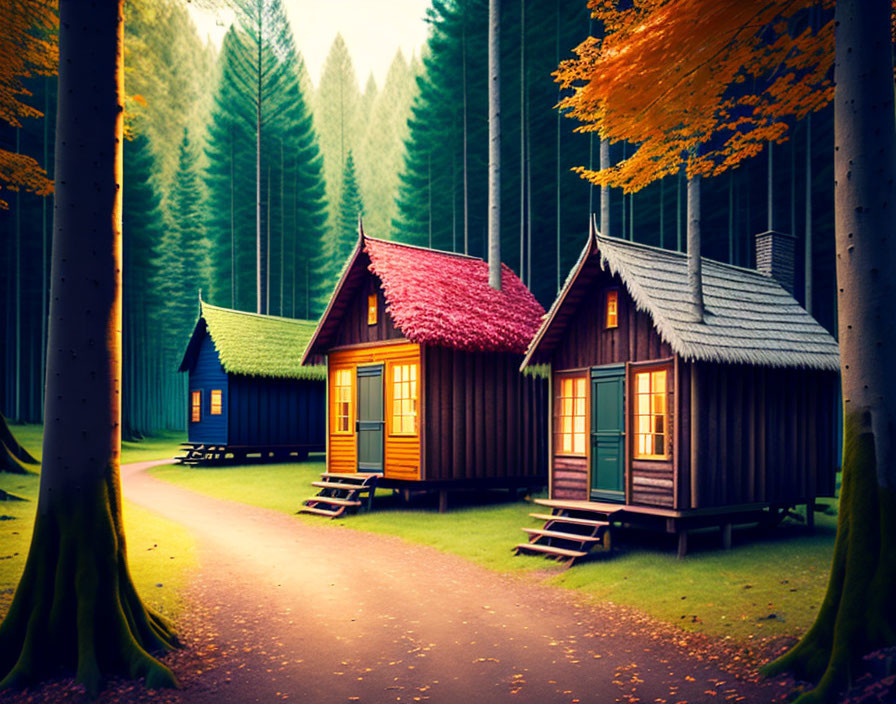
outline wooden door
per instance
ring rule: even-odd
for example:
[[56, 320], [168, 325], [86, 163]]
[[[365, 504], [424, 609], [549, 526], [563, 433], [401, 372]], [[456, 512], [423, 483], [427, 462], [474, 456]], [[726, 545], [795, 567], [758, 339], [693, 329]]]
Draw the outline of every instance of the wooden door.
[[624, 411], [625, 365], [608, 365], [591, 369], [591, 482], [590, 495], [592, 500], [620, 502], [625, 501], [624, 480], [625, 454], [625, 415]]
[[357, 465], [360, 472], [383, 472], [384, 426], [383, 366], [379, 364], [370, 366], [358, 366], [357, 373], [358, 412], [356, 428], [357, 434]]

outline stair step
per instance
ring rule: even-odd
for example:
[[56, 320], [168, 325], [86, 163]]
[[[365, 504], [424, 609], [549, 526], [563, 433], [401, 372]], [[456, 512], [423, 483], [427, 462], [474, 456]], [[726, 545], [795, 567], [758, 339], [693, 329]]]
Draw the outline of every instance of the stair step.
[[576, 542], [587, 543], [601, 542], [601, 538], [592, 536], [580, 535], [576, 534], [536, 528], [522, 528], [526, 533], [543, 537], [567, 540]]
[[607, 527], [611, 524], [607, 521], [559, 516], [560, 515], [537, 513], [529, 513], [530, 516], [540, 520], [561, 522], [576, 525], [599, 527]]
[[371, 487], [368, 485], [363, 485], [337, 482], [335, 481], [330, 482], [322, 481], [315, 481], [311, 483], [314, 487], [352, 491], [368, 491]]
[[359, 506], [363, 503], [359, 500], [344, 499], [332, 497], [315, 496], [305, 500], [307, 502], [324, 503], [339, 506]]
[[542, 553], [570, 558], [585, 557], [588, 553], [584, 551], [566, 549], [534, 543], [520, 543], [513, 548], [517, 551], [524, 550], [529, 550]]
[[306, 513], [334, 517], [341, 515], [344, 509], [341, 508], [334, 511], [308, 506], [301, 506], [297, 512], [298, 513]]
[[360, 485], [373, 477], [378, 477], [382, 475], [375, 473], [338, 473], [326, 472], [321, 474], [322, 480], [330, 479], [334, 479], [341, 482], [356, 482]]

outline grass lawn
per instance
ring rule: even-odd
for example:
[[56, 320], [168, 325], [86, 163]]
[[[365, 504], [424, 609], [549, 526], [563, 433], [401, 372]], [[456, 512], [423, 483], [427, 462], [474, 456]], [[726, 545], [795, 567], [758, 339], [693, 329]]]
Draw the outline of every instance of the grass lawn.
[[[527, 514], [535, 508], [530, 502], [510, 502], [496, 493], [471, 504], [473, 497], [451, 496], [451, 510], [445, 514], [437, 513], [435, 500], [420, 500], [408, 508], [387, 492], [378, 492], [374, 512], [331, 521], [313, 516], [296, 516], [301, 520], [394, 535], [464, 557], [495, 571], [517, 573], [578, 591], [596, 599], [636, 607], [661, 620], [674, 623], [687, 630], [745, 641], [772, 636], [802, 634], [811, 624], [824, 595], [836, 528], [836, 516], [816, 515], [816, 532], [809, 536], [802, 525], [787, 520], [780, 528], [764, 534], [750, 528], [734, 529], [734, 550], [722, 551], [718, 531], [693, 535], [688, 543], [692, 552], [683, 560], [676, 559], [676, 544], [668, 536], [628, 534], [617, 540], [612, 558], [597, 558], [568, 570], [540, 557], [513, 557], [511, 547], [525, 538], [520, 527], [541, 525]], [[211, 468], [159, 467], [151, 470], [155, 476], [202, 493], [293, 514], [302, 500], [316, 492], [309, 483], [319, 478], [324, 466], [319, 455], [304, 463]]]
[[[185, 529], [135, 505], [124, 502], [124, 517], [130, 569], [139, 593], [149, 605], [167, 616], [176, 615], [182, 606], [179, 594], [186, 583], [187, 572], [196, 565], [193, 539]], [[0, 618], [6, 613], [23, 569], [31, 538], [38, 494], [39, 475], [0, 474], [0, 488], [27, 499], [23, 502], [14, 501], [0, 502]], [[148, 439], [140, 443], [123, 443], [123, 462], [130, 462], [171, 457], [182, 439], [180, 434], [169, 434], [161, 437]], [[11, 425], [14, 436], [35, 456], [40, 458], [42, 426], [36, 425]]]

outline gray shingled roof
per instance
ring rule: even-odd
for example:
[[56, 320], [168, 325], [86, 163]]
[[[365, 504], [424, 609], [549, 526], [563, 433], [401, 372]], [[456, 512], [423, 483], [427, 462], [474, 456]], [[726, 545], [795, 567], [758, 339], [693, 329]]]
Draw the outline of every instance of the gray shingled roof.
[[648, 313], [661, 337], [670, 345], [675, 353], [686, 359], [776, 367], [791, 367], [839, 370], [839, 355], [837, 342], [778, 282], [755, 271], [702, 258], [703, 291], [706, 313], [703, 323], [692, 322], [688, 316], [687, 254], [634, 243], [619, 239], [595, 235], [602, 268], [618, 275], [639, 309]]

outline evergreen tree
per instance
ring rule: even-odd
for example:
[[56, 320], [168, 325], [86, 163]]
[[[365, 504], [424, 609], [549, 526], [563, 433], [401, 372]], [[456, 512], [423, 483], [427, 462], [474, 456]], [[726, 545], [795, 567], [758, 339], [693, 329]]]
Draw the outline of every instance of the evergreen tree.
[[[321, 151], [324, 158], [324, 169], [326, 184], [326, 194], [331, 220], [335, 225], [342, 186], [342, 176], [348, 150], [355, 148], [358, 134], [359, 105], [361, 101], [357, 79], [347, 47], [341, 35], [337, 34], [325, 60], [315, 101], [315, 122], [320, 138]], [[335, 230], [330, 236], [335, 236]]]
[[156, 262], [151, 253], [165, 230], [161, 210], [161, 198], [156, 188], [153, 176], [156, 171], [155, 160], [151, 152], [148, 137], [139, 134], [132, 140], [126, 140], [123, 146], [122, 242], [123, 246], [123, 300], [122, 425], [124, 438], [134, 440], [158, 430], [158, 419], [151, 417], [148, 411], [150, 400], [159, 390], [148, 371], [154, 366], [150, 360], [157, 359], [158, 345], [152, 342], [151, 332], [155, 325], [155, 312], [158, 302], [150, 283], [156, 280]]
[[288, 49], [281, 54], [271, 54], [279, 63], [264, 72], [262, 91], [267, 97], [260, 152], [257, 152], [257, 100], [252, 88], [251, 66], [255, 40], [239, 26], [229, 29], [222, 46], [219, 77], [208, 129], [206, 182], [208, 193], [205, 221], [212, 249], [211, 300], [218, 304], [245, 310], [257, 310], [256, 268], [258, 264], [256, 208], [258, 156], [262, 167], [261, 210], [264, 241], [262, 264], [266, 291], [263, 302], [273, 314], [305, 316], [310, 310], [310, 269], [305, 262], [319, 251], [326, 222], [323, 169], [317, 138], [302, 88], [307, 79], [304, 64], [292, 45], [291, 33], [285, 42]]
[[323, 251], [316, 270], [318, 286], [317, 304], [320, 311], [325, 308], [342, 270], [354, 247], [358, 237], [358, 219], [364, 209], [357, 182], [352, 151], [349, 149], [343, 171], [342, 188], [334, 236]]

